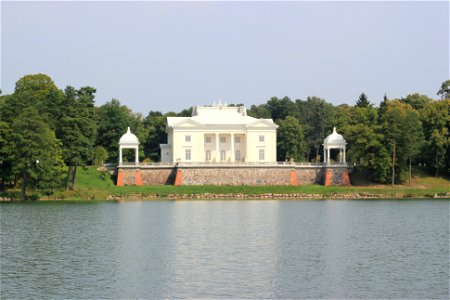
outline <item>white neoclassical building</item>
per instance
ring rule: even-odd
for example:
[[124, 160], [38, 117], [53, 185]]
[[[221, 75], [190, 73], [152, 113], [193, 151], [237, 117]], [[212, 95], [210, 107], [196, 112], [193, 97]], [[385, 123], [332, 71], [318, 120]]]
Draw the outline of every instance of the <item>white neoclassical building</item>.
[[161, 161], [166, 163], [187, 162], [216, 163], [261, 162], [276, 162], [276, 130], [278, 126], [270, 119], [259, 119], [248, 116], [245, 106], [235, 107], [230, 107], [223, 104], [215, 104], [211, 106], [198, 106], [193, 108], [192, 117], [168, 117], [166, 131], [168, 135], [168, 144], [160, 144], [161, 152]]

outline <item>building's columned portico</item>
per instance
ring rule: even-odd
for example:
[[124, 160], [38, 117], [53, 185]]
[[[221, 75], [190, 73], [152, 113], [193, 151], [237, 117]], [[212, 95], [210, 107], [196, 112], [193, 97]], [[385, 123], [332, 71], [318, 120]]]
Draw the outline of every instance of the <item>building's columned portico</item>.
[[168, 144], [161, 144], [161, 162], [195, 162], [218, 163], [261, 162], [276, 162], [276, 131], [277, 125], [270, 119], [257, 119], [246, 115], [245, 107], [228, 107], [220, 104], [214, 106], [194, 107], [193, 117], [167, 117]]
[[203, 136], [203, 141], [205, 157], [205, 162], [243, 162], [246, 155], [246, 135], [242, 133], [234, 133], [218, 132], [216, 133], [205, 133]]

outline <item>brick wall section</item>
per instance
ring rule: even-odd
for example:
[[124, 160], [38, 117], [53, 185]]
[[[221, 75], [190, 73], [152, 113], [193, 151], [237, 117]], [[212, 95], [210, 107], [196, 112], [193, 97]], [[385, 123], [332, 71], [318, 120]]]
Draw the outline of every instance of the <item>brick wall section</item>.
[[124, 172], [121, 170], [120, 169], [117, 173], [117, 186], [124, 186]]
[[[119, 170], [118, 174], [122, 173], [123, 185], [139, 185], [142, 181], [142, 185], [157, 185], [174, 184], [174, 168], [166, 168], [144, 169], [137, 170], [134, 168], [123, 168]], [[140, 173], [141, 182], [139, 182], [139, 174], [136, 178], [136, 172]]]

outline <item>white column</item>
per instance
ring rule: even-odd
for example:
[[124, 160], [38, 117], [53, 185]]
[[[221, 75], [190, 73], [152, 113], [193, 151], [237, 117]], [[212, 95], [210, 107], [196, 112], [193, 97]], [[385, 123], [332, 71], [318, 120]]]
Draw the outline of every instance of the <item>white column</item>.
[[324, 146], [323, 153], [323, 163], [326, 163], [326, 150]]
[[346, 150], [344, 146], [343, 151], [343, 163], [346, 163]]
[[328, 148], [327, 151], [327, 163], [330, 163], [331, 159], [330, 158], [330, 148]]
[[135, 150], [135, 163], [138, 164], [139, 164], [139, 147], [136, 147]]
[[216, 162], [220, 162], [219, 144], [220, 140], [219, 142], [219, 133], [216, 133], [216, 155], [215, 160]]
[[235, 161], [234, 144], [234, 133], [232, 133], [231, 136], [231, 154], [230, 161], [233, 162]]
[[122, 156], [122, 146], [119, 146], [119, 164], [122, 164], [123, 163]]

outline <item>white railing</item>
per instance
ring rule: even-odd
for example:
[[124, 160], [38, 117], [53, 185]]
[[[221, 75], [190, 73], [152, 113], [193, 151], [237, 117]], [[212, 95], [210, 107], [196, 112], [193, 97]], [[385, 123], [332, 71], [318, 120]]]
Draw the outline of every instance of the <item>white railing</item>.
[[241, 166], [272, 166], [270, 167], [279, 166], [294, 166], [316, 167], [329, 166], [342, 167], [346, 167], [347, 163], [331, 162], [325, 164], [321, 162], [289, 162], [291, 161], [283, 162], [231, 162], [225, 161], [223, 162], [179, 162], [175, 163], [169, 162], [143, 162], [139, 163], [131, 162], [123, 162], [118, 165], [120, 167], [134, 167], [132, 166], [141, 167], [176, 167], [174, 166], [183, 167], [183, 166], [190, 167], [199, 167], [203, 166], [208, 167], [217, 167], [224, 166], [222, 167]]
[[149, 167], [153, 166], [158, 167], [164, 166], [168, 167], [175, 166], [175, 163], [159, 162], [142, 162], [138, 163], [132, 162], [123, 162], [118, 164], [119, 167], [125, 167], [138, 166], [143, 167], [147, 166]]

